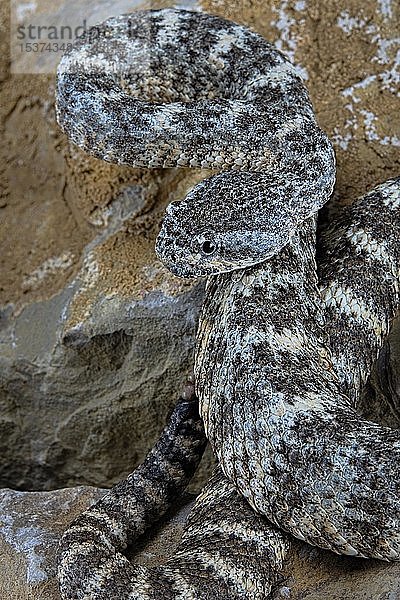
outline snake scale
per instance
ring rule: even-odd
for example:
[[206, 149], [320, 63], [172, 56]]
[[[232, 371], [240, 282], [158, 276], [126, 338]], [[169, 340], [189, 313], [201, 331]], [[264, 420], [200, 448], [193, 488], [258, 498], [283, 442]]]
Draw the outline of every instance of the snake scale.
[[182, 201], [169, 204], [155, 248], [160, 258], [175, 275], [208, 278], [196, 344], [195, 381], [201, 416], [219, 466], [193, 507], [176, 554], [163, 565], [148, 569], [130, 563], [122, 553], [172, 502], [191, 476], [205, 443], [191, 383], [187, 387], [160, 439], [141, 467], [73, 523], [60, 541], [59, 576], [62, 599], [149, 598], [268, 598], [275, 592], [291, 534], [310, 543], [339, 553], [392, 560], [400, 559], [399, 433], [361, 419], [354, 407], [399, 306], [400, 222], [400, 179], [386, 182], [342, 212], [319, 237], [318, 270], [316, 260], [316, 213], [330, 197], [336, 169], [332, 147], [316, 122], [307, 92], [293, 66], [274, 47], [249, 29], [210, 15], [166, 8], [112, 18], [80, 37], [59, 64], [57, 90], [57, 120], [75, 144], [99, 158], [133, 166], [210, 168], [218, 172], [197, 185]]

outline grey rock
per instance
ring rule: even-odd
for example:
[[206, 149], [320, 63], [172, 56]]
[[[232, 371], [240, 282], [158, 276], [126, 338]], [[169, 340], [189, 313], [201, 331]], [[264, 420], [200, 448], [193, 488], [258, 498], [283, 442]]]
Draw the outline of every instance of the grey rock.
[[55, 578], [56, 573], [55, 556], [58, 540], [69, 522], [83, 510], [103, 495], [104, 490], [87, 487], [79, 487], [71, 489], [63, 489], [52, 492], [19, 492], [9, 489], [3, 489], [0, 493], [0, 597], [5, 600], [59, 599], [57, 584]]
[[[73, 281], [51, 298], [29, 304], [15, 317], [9, 309], [2, 312], [0, 331], [0, 486], [40, 490], [77, 484], [110, 485], [132, 470], [156, 439], [191, 367], [195, 330], [202, 299], [203, 284], [180, 281], [168, 274], [157, 261], [153, 249], [160, 208], [145, 214], [152, 232], [135, 229], [134, 214], [140, 206], [131, 196], [136, 193], [134, 189], [130, 197], [126, 192], [109, 210], [107, 226], [85, 250], [81, 270]], [[131, 244], [133, 256], [114, 256], [108, 245], [119, 239], [119, 248]], [[123, 225], [133, 221], [134, 234], [123, 231]], [[114, 260], [116, 269], [107, 268]]]
[[304, 543], [295, 541], [284, 565], [285, 586], [291, 594], [287, 597], [292, 600], [393, 600], [400, 597], [400, 563], [388, 563], [381, 561], [356, 558], [336, 555], [330, 552], [311, 547]]

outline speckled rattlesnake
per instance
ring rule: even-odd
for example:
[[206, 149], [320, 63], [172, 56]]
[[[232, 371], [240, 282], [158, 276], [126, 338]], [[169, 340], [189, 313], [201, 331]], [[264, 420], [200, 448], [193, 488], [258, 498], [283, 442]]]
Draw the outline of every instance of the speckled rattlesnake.
[[151, 522], [181, 488], [198, 460], [202, 444], [200, 424], [186, 408], [191, 402], [180, 402], [158, 445], [141, 468], [75, 522], [61, 541], [59, 577], [63, 598], [267, 598], [276, 583], [288, 540], [275, 525], [313, 544], [343, 553], [397, 560], [400, 548], [400, 506], [396, 456], [400, 453], [399, 434], [359, 419], [352, 405], [366, 378], [399, 303], [399, 180], [389, 182], [345, 211], [323, 236], [319, 289], [315, 261], [315, 213], [331, 195], [334, 178], [334, 157], [329, 141], [317, 126], [307, 93], [291, 64], [265, 40], [245, 28], [209, 15], [173, 10], [141, 12], [109, 20], [77, 42], [61, 62], [58, 75], [58, 121], [74, 142], [98, 157], [141, 167], [169, 166], [208, 167], [222, 172], [200, 183], [182, 202], [169, 205], [157, 243], [157, 253], [173, 273], [185, 276], [209, 276], [199, 329], [195, 365], [196, 388], [207, 435], [221, 467], [195, 503], [177, 553], [164, 565], [152, 570], [130, 565], [120, 552]]

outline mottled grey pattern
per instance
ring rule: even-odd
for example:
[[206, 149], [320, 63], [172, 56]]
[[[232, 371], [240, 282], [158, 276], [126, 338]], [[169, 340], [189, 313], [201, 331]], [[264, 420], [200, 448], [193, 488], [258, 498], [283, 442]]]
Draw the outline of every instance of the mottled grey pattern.
[[[209, 167], [221, 172], [198, 185], [183, 201], [169, 206], [157, 243], [159, 257], [176, 275], [209, 276], [196, 353], [196, 386], [206, 430], [221, 467], [199, 497], [190, 516], [178, 552], [164, 565], [152, 570], [130, 565], [120, 551], [157, 517], [155, 510], [170, 503], [168, 447], [156, 454], [164, 470], [161, 484], [150, 471], [143, 479], [143, 466], [111, 493], [107, 504], [86, 513], [63, 537], [59, 574], [63, 598], [237, 598], [268, 599], [278, 582], [289, 539], [270, 522], [311, 543], [343, 553], [391, 559], [399, 558], [399, 483], [396, 472], [400, 444], [398, 434], [361, 420], [353, 406], [398, 306], [399, 180], [386, 183], [340, 216], [321, 240], [319, 284], [315, 258], [315, 213], [329, 197], [334, 181], [334, 155], [326, 137], [317, 127], [307, 92], [289, 62], [267, 42], [247, 29], [216, 17], [183, 11], [165, 10], [137, 13], [109, 20], [98, 29], [105, 34], [100, 41], [89, 31], [63, 59], [58, 72], [58, 119], [72, 140], [87, 151], [106, 160], [148, 167], [166, 166]], [[184, 475], [178, 463], [173, 489], [176, 494]], [[177, 450], [182, 438], [171, 436], [172, 447]], [[156, 494], [158, 501], [149, 508], [146, 499]]]
[[321, 235], [319, 242], [319, 275], [322, 298], [326, 306], [326, 329], [329, 333], [333, 364], [340, 378], [345, 384], [343, 390], [356, 403], [382, 344], [389, 331], [392, 320], [399, 310], [400, 232], [400, 186], [398, 178], [378, 186], [351, 206], [343, 209], [340, 214]]
[[[209, 279], [199, 328], [195, 376], [206, 431], [223, 471], [254, 509], [297, 537], [315, 545], [345, 554], [395, 560], [400, 559], [400, 481], [398, 467], [400, 456], [400, 433], [363, 420], [357, 414], [350, 399], [342, 392], [350, 390], [355, 397], [358, 386], [363, 384], [393, 316], [399, 309], [400, 179], [387, 182], [343, 212], [326, 233], [321, 264], [322, 303], [317, 279], [312, 221], [306, 223], [279, 255], [259, 265]], [[382, 251], [376, 249], [381, 241]]]
[[[60, 62], [57, 81], [57, 119], [74, 143], [97, 157], [114, 162], [147, 167], [208, 167], [222, 172], [203, 181], [180, 203], [172, 203], [168, 208], [156, 249], [171, 271], [182, 276], [207, 275], [253, 264], [274, 254], [286, 243], [298, 224], [321, 207], [331, 195], [335, 174], [333, 150], [326, 136], [317, 126], [308, 93], [294, 67], [275, 47], [247, 28], [213, 16], [181, 10], [145, 11], [110, 19], [78, 40]], [[178, 236], [177, 222], [190, 229], [190, 238]], [[166, 262], [171, 253], [175, 260]]]

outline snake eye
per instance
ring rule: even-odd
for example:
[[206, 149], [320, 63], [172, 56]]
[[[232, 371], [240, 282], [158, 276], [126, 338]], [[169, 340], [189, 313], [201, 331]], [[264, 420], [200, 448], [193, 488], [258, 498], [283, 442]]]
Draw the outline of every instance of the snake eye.
[[205, 240], [202, 244], [202, 250], [203, 254], [208, 255], [210, 255], [214, 253], [216, 249], [216, 245], [214, 244], [209, 240]]

